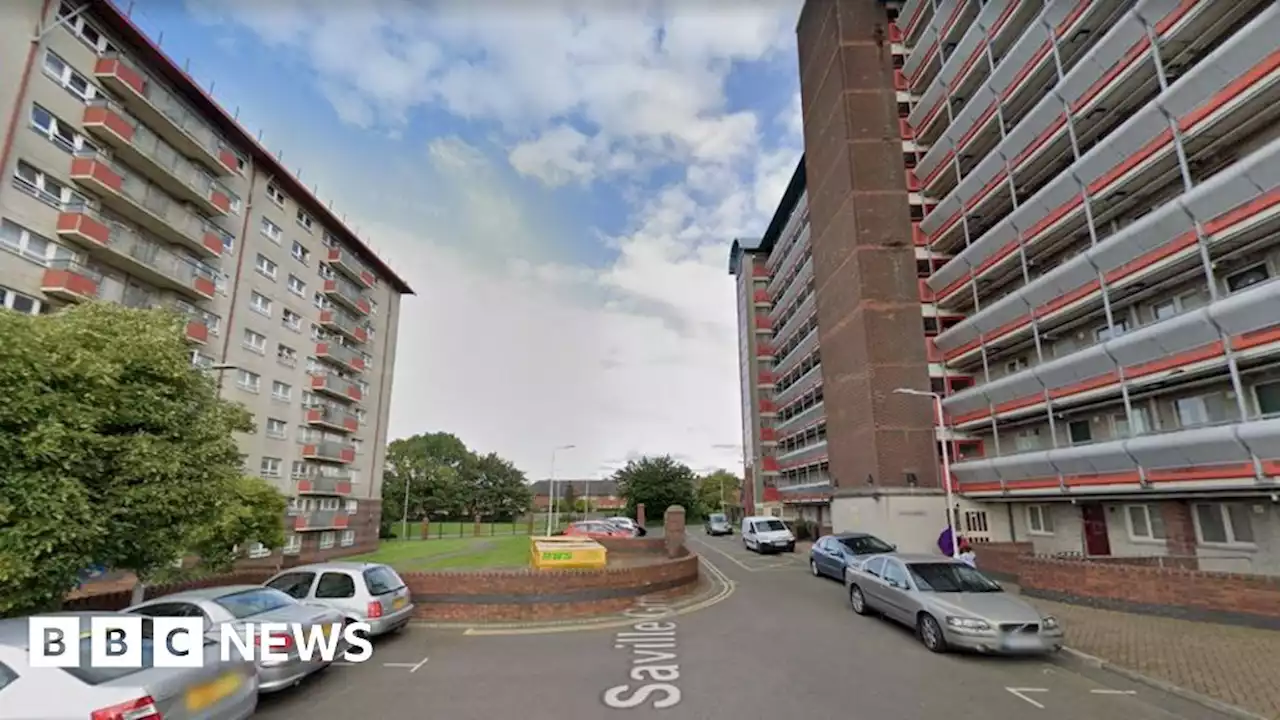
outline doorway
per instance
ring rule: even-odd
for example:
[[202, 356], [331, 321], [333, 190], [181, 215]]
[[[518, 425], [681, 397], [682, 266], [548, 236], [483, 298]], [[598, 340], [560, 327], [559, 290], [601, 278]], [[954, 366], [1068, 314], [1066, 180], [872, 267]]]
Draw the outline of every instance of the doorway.
[[1080, 506], [1083, 524], [1085, 551], [1087, 556], [1111, 556], [1105, 509], [1100, 503], [1089, 503]]

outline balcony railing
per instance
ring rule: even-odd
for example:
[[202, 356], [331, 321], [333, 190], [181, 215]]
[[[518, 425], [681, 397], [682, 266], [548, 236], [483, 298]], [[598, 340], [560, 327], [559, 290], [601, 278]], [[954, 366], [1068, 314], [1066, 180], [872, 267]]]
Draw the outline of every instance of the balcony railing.
[[228, 159], [219, 136], [201, 117], [178, 98], [131, 62], [118, 54], [112, 53], [100, 59], [95, 67], [95, 77], [124, 101], [126, 107], [164, 136], [166, 140], [187, 155], [200, 161], [211, 170], [225, 175], [236, 171], [234, 156]]
[[296, 479], [297, 494], [337, 496], [349, 496], [352, 492], [352, 484], [349, 473], [341, 476], [323, 475], [310, 475]]
[[57, 223], [58, 234], [78, 243], [104, 262], [133, 273], [161, 286], [177, 290], [198, 300], [211, 300], [215, 295], [217, 289], [213, 270], [174, 253], [128, 226], [86, 207], [73, 207], [59, 215]]
[[86, 108], [83, 119], [86, 130], [112, 147], [117, 157], [175, 196], [195, 204], [206, 213], [224, 215], [231, 211], [231, 192], [215, 180], [208, 170], [191, 162], [174, 147], [137, 120], [122, 107], [106, 99], [96, 99]]
[[90, 190], [99, 197], [104, 205], [167, 241], [183, 245], [206, 257], [219, 257], [223, 251], [226, 233], [216, 229], [212, 224], [180, 203], [159, 187], [100, 154], [81, 152], [72, 160], [71, 179]]
[[365, 288], [371, 288], [374, 284], [375, 276], [351, 251], [338, 247], [328, 248], [327, 262], [333, 269], [342, 273]]
[[311, 374], [310, 386], [312, 390], [346, 402], [358, 402], [362, 400], [362, 394], [358, 385], [350, 381], [330, 373]]
[[328, 428], [346, 432], [356, 432], [359, 428], [359, 421], [358, 417], [345, 409], [329, 405], [324, 405], [317, 407], [306, 408], [306, 422], [310, 425]]
[[299, 531], [310, 531], [344, 529], [349, 526], [350, 516], [345, 510], [314, 510], [310, 511], [299, 511], [294, 517], [294, 530]]
[[101, 274], [83, 265], [76, 260], [58, 259], [49, 262], [42, 278], [41, 289], [45, 295], [67, 302], [80, 302], [96, 298], [103, 278]]
[[320, 324], [325, 330], [339, 333], [348, 339], [358, 343], [365, 343], [368, 339], [368, 332], [359, 319], [339, 309], [332, 308], [321, 311], [320, 316]]
[[359, 352], [333, 341], [317, 343], [315, 352], [318, 359], [324, 361], [329, 362], [352, 372], [362, 372], [366, 369], [363, 357]]
[[790, 469], [827, 460], [827, 440], [822, 440], [791, 451], [778, 453], [778, 462], [780, 467], [784, 469]]
[[369, 300], [364, 294], [361, 288], [344, 278], [337, 277], [324, 281], [323, 291], [328, 298], [364, 316], [370, 314], [372, 308]]
[[355, 447], [347, 443], [329, 440], [324, 440], [314, 443], [309, 443], [303, 446], [302, 455], [303, 459], [343, 463], [353, 463], [355, 459]]

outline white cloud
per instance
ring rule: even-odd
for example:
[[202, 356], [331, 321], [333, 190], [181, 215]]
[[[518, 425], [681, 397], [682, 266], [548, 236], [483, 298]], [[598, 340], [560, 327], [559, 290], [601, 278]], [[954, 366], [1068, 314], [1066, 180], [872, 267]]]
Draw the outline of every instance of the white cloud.
[[[248, 25], [268, 44], [302, 54], [341, 119], [354, 126], [398, 130], [416, 108], [432, 108], [499, 128], [500, 153], [487, 152], [456, 137], [432, 138], [398, 169], [368, 158], [369, 167], [337, 167], [341, 161], [281, 137], [286, 152], [334, 164], [308, 168], [420, 293], [403, 304], [391, 436], [438, 430], [455, 432], [475, 448], [504, 454], [535, 477], [547, 473], [551, 447], [571, 442], [578, 448], [557, 458], [558, 473], [594, 477], [640, 453], [671, 453], [698, 468], [741, 466], [735, 288], [727, 273], [727, 245], [735, 237], [762, 230], [794, 168], [800, 145], [792, 110], [729, 107], [725, 87], [735, 63], [772, 57], [794, 64], [793, 29], [799, 1], [727, 3], [630, 2], [631, 11], [571, 0], [546, 0], [526, 6], [470, 4], [427, 15], [414, 0], [369, 0], [358, 5], [306, 0], [224, 1], [203, 11]], [[556, 218], [512, 178], [507, 166], [550, 187], [623, 179], [674, 163], [684, 169], [679, 179], [656, 192], [641, 195], [635, 182], [617, 186], [634, 205], [627, 231], [601, 240], [616, 256], [588, 267], [558, 249], [575, 218]], [[386, 187], [415, 187], [412, 199], [400, 199], [362, 184], [361, 174], [377, 171]]]

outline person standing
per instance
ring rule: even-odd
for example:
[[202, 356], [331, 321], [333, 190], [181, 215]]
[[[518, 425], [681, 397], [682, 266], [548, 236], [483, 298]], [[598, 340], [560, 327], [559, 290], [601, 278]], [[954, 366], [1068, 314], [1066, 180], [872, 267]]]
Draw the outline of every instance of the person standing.
[[976, 569], [976, 554], [969, 543], [962, 539], [959, 546], [959, 559], [966, 564]]

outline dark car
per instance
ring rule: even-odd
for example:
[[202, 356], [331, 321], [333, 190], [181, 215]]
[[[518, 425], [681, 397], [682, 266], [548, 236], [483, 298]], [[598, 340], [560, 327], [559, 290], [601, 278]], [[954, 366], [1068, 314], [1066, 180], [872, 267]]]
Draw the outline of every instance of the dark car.
[[711, 536], [726, 535], [732, 535], [733, 531], [732, 526], [725, 514], [721, 513], [713, 513], [708, 515], [704, 523], [704, 530], [706, 534]]
[[845, 568], [852, 566], [873, 555], [896, 552], [896, 547], [870, 534], [853, 532], [824, 536], [814, 543], [810, 551], [810, 568], [815, 577], [829, 577], [843, 582], [845, 578]]

